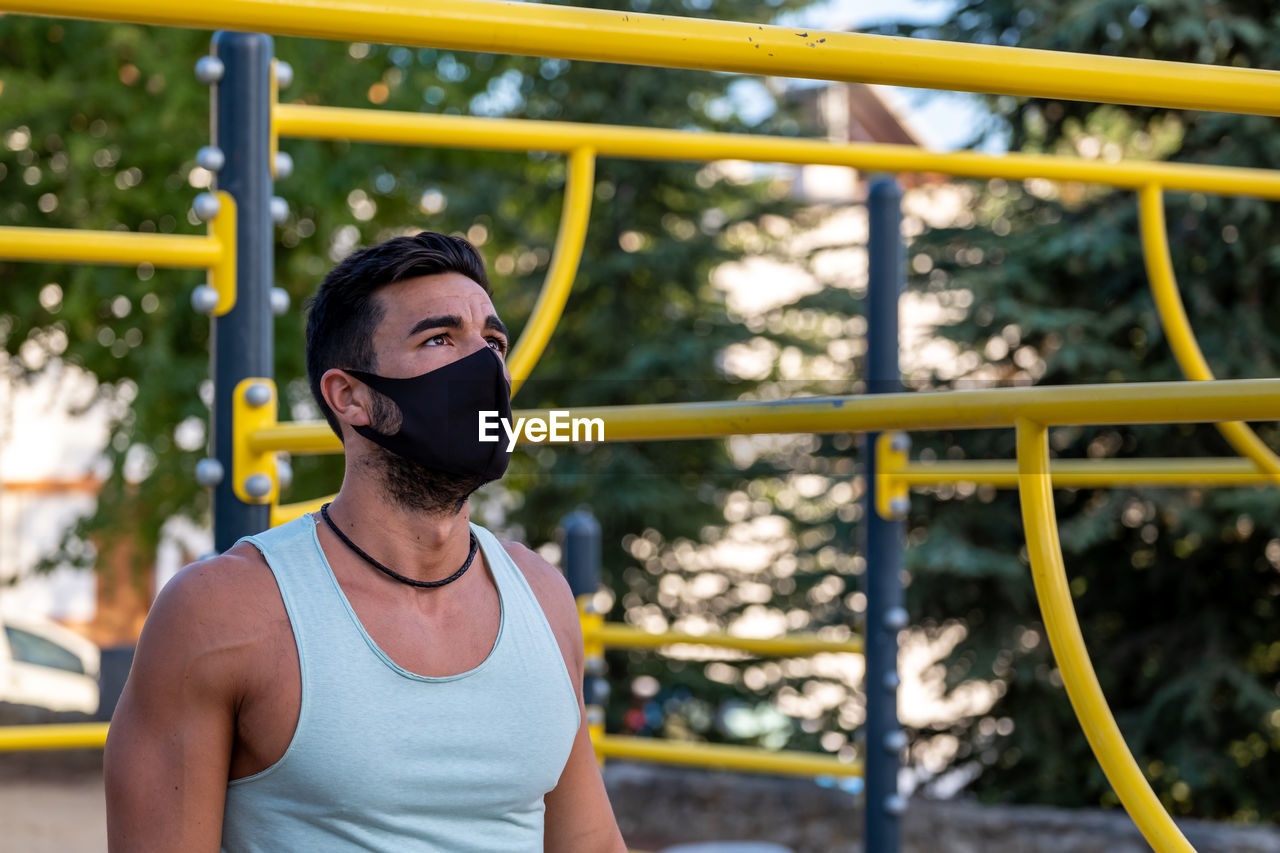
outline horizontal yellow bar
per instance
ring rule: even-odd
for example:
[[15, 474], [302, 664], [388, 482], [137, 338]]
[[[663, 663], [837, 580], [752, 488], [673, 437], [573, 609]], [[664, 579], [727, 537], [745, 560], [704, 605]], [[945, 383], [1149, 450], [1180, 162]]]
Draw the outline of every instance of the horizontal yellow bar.
[[740, 134], [710, 133], [580, 123], [484, 118], [418, 113], [281, 104], [276, 107], [276, 133], [293, 138], [338, 139], [385, 144], [430, 145], [523, 152], [541, 150], [567, 153], [589, 144], [598, 155], [642, 159], [707, 161], [725, 159], [802, 164], [839, 165], [869, 171], [942, 173], [960, 177], [999, 178], [1018, 181], [1034, 178], [1105, 185], [1137, 191], [1154, 181], [1172, 190], [1280, 198], [1280, 171], [1142, 161], [1106, 162], [1042, 155], [1009, 154], [997, 156], [972, 152], [935, 153], [914, 146], [852, 143]]
[[[1231, 458], [1227, 459], [1160, 459], [1054, 460], [1051, 468], [1054, 487], [1072, 488], [1127, 486], [1190, 487], [1244, 486], [1265, 486], [1273, 482], [1269, 475], [1259, 472], [1252, 460]], [[891, 474], [892, 479], [910, 486], [932, 486], [946, 483], [969, 482], [1009, 489], [1018, 488], [1017, 461], [991, 460], [912, 462], [905, 469]]]
[[778, 751], [695, 742], [678, 742], [614, 735], [606, 735], [593, 741], [598, 756], [678, 765], [719, 768], [777, 774], [808, 776], [863, 776], [862, 761], [843, 762], [833, 757], [792, 751]]
[[341, 453], [344, 447], [325, 421], [298, 421], [281, 423], [276, 426], [254, 431], [248, 436], [248, 446], [252, 452], [261, 453], [276, 451], [285, 451], [297, 453], [320, 454]]
[[662, 15], [491, 0], [301, 0], [220, 0], [216, 3], [176, 3], [171, 0], [0, 0], [0, 9], [40, 15], [231, 30], [594, 61], [885, 84], [924, 88], [1270, 115], [1280, 114], [1280, 72], [838, 32], [829, 32]]
[[105, 744], [109, 724], [104, 723], [85, 723], [7, 726], [0, 727], [0, 752], [100, 748]]
[[158, 267], [207, 268], [217, 265], [222, 257], [222, 248], [216, 240], [203, 236], [104, 231], [15, 227], [0, 227], [0, 258], [12, 260], [115, 264], [132, 265], [148, 263]]
[[286, 523], [309, 513], [318, 512], [323, 504], [331, 502], [337, 495], [329, 495], [322, 498], [286, 504], [278, 504], [271, 507], [270, 523], [272, 527]]
[[[604, 422], [604, 440], [610, 442], [709, 438], [740, 434], [819, 433], [1012, 427], [1019, 418], [1050, 425], [1192, 423], [1232, 419], [1258, 421], [1280, 420], [1280, 378], [1199, 382], [1129, 383], [829, 397], [808, 397], [775, 401], [717, 402], [574, 408], [565, 406], [573, 418], [601, 418]], [[247, 442], [255, 452], [337, 453], [342, 447], [325, 422], [292, 422], [251, 432]], [[519, 410], [512, 417], [551, 419], [548, 410]]]
[[[608, 735], [595, 742], [596, 752], [603, 756], [690, 766], [718, 767], [762, 772], [812, 776], [821, 775], [860, 776], [863, 770], [860, 762], [845, 763], [831, 757], [797, 752], [776, 752], [759, 749], [695, 743], [677, 743], [647, 739]], [[108, 723], [81, 723], [0, 727], [0, 752], [100, 748], [106, 743]]]
[[599, 627], [585, 631], [584, 638], [610, 648], [650, 649], [679, 644], [689, 644], [734, 649], [762, 656], [794, 656], [815, 654], [824, 652], [861, 654], [863, 650], [862, 637], [855, 637], [846, 641], [827, 640], [815, 634], [796, 634], [773, 638], [750, 638], [721, 634], [697, 635], [679, 632], [650, 633], [623, 625], [605, 623]]

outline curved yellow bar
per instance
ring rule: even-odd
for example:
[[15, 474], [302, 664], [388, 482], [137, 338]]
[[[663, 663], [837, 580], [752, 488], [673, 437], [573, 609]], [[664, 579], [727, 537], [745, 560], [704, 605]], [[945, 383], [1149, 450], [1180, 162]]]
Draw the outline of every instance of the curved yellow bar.
[[171, 0], [0, 0], [0, 9], [32, 14], [360, 41], [494, 53], [846, 81], [999, 94], [1270, 115], [1280, 115], [1280, 71], [1262, 70], [839, 32], [799, 31], [795, 28], [630, 12], [487, 0], [224, 0], [214, 3], [176, 3]]
[[105, 744], [108, 728], [108, 723], [71, 723], [67, 724], [49, 724], [0, 727], [0, 752], [94, 748], [100, 748]]
[[766, 773], [808, 776], [862, 776], [864, 767], [860, 761], [843, 762], [834, 757], [795, 751], [774, 751], [757, 748], [612, 735], [604, 735], [592, 740], [598, 758], [621, 758], [686, 766], [710, 767]]
[[1020, 501], [1034, 583], [1050, 644], [1071, 702], [1093, 752], [1125, 809], [1157, 853], [1195, 852], [1161, 804], [1133, 758], [1108, 707], [1087, 652], [1075, 612], [1065, 572], [1053, 503], [1046, 426], [1020, 418], [1016, 425]]
[[508, 360], [508, 367], [512, 376], [511, 392], [513, 396], [518, 392], [544, 350], [561, 316], [579, 266], [586, 235], [594, 186], [595, 151], [585, 146], [573, 150], [569, 157], [561, 220], [552, 259], [542, 288], [529, 319]]
[[1019, 180], [1042, 178], [1060, 182], [1071, 181], [1138, 190], [1152, 182], [1181, 191], [1280, 198], [1280, 171], [1160, 161], [1104, 161], [1046, 155], [1012, 153], [995, 155], [969, 151], [937, 152], [910, 145], [844, 142], [753, 134], [715, 133], [585, 123], [475, 117], [282, 103], [275, 107], [274, 131], [285, 138], [340, 139], [380, 144], [427, 145], [519, 152], [535, 150], [567, 153], [585, 145], [595, 148], [598, 157], [703, 161], [734, 159], [762, 162], [835, 165], [870, 171], [903, 172], [934, 172], [969, 178]]
[[675, 632], [652, 633], [643, 631], [624, 625], [604, 622], [596, 626], [584, 626], [584, 638], [610, 648], [650, 649], [676, 645], [697, 645], [733, 649], [760, 656], [798, 656], [822, 653], [845, 653], [860, 654], [864, 651], [862, 637], [856, 637], [843, 641], [829, 640], [814, 634], [794, 634], [772, 638], [752, 638], [735, 636], [721, 633], [704, 635]]
[[[1149, 183], [1139, 191], [1139, 209], [1143, 252], [1151, 288], [1159, 316], [1175, 358], [1187, 379], [1198, 381], [1214, 380], [1214, 376], [1195, 338], [1179, 293], [1168, 246], [1161, 186]], [[1229, 444], [1243, 456], [1249, 459], [1275, 483], [1280, 484], [1280, 459], [1246, 423], [1239, 421], [1227, 421], [1216, 425]]]

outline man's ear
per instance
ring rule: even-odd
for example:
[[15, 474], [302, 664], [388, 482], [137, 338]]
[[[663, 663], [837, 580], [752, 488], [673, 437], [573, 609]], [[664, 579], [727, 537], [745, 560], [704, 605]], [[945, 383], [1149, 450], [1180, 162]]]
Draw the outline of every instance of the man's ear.
[[340, 421], [351, 426], [367, 426], [371, 424], [371, 401], [368, 387], [340, 369], [334, 368], [324, 372], [320, 382], [320, 389], [324, 400]]

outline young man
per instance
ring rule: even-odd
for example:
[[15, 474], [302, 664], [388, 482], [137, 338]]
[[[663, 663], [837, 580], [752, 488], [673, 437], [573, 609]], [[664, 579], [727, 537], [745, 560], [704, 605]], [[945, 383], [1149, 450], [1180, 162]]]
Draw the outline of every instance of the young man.
[[582, 697], [583, 645], [574, 600], [561, 574], [531, 551], [469, 523], [469, 494], [503, 474], [508, 460], [505, 442], [479, 443], [478, 411], [496, 410], [509, 417], [508, 336], [491, 302], [484, 264], [473, 246], [460, 239], [425, 232], [359, 251], [338, 265], [322, 282], [307, 318], [307, 367], [313, 395], [346, 449], [343, 488], [326, 510], [242, 541], [220, 556], [189, 566], [164, 588], [153, 607], [110, 730], [105, 759], [111, 851], [368, 851], [625, 853], [589, 740]]

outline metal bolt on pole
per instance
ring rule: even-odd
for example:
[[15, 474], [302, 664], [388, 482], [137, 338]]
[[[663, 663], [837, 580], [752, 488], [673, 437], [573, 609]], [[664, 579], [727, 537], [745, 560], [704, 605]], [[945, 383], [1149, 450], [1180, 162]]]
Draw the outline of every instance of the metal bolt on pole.
[[230, 193], [237, 203], [237, 299], [233, 310], [211, 321], [211, 372], [214, 388], [210, 436], [213, 457], [221, 466], [216, 478], [211, 464], [204, 467], [205, 480], [213, 483], [214, 548], [223, 553], [241, 537], [269, 527], [269, 506], [244, 503], [236, 497], [232, 478], [220, 474], [233, 471], [232, 401], [234, 388], [243, 378], [273, 376], [273, 329], [271, 303], [273, 260], [272, 186], [269, 157], [269, 77], [274, 45], [269, 35], [218, 31], [212, 38], [212, 58], [197, 65], [197, 76], [213, 85], [212, 106], [213, 143], [204, 156], [218, 162], [217, 187]]
[[[878, 434], [865, 435], [864, 453], [867, 488], [865, 494], [866, 569], [865, 690], [867, 698], [866, 741], [866, 767], [865, 850], [877, 853], [896, 853], [900, 844], [900, 817], [905, 808], [905, 800], [898, 792], [899, 755], [905, 740], [897, 719], [898, 655], [898, 633], [907, 623], [901, 579], [903, 560], [903, 521], [882, 519], [876, 511], [874, 448]], [[868, 193], [869, 235], [869, 282], [867, 306], [867, 330], [866, 381], [868, 393], [891, 393], [901, 390], [899, 366], [899, 297], [904, 284], [905, 252], [901, 236], [901, 189], [893, 178], [873, 180]]]

